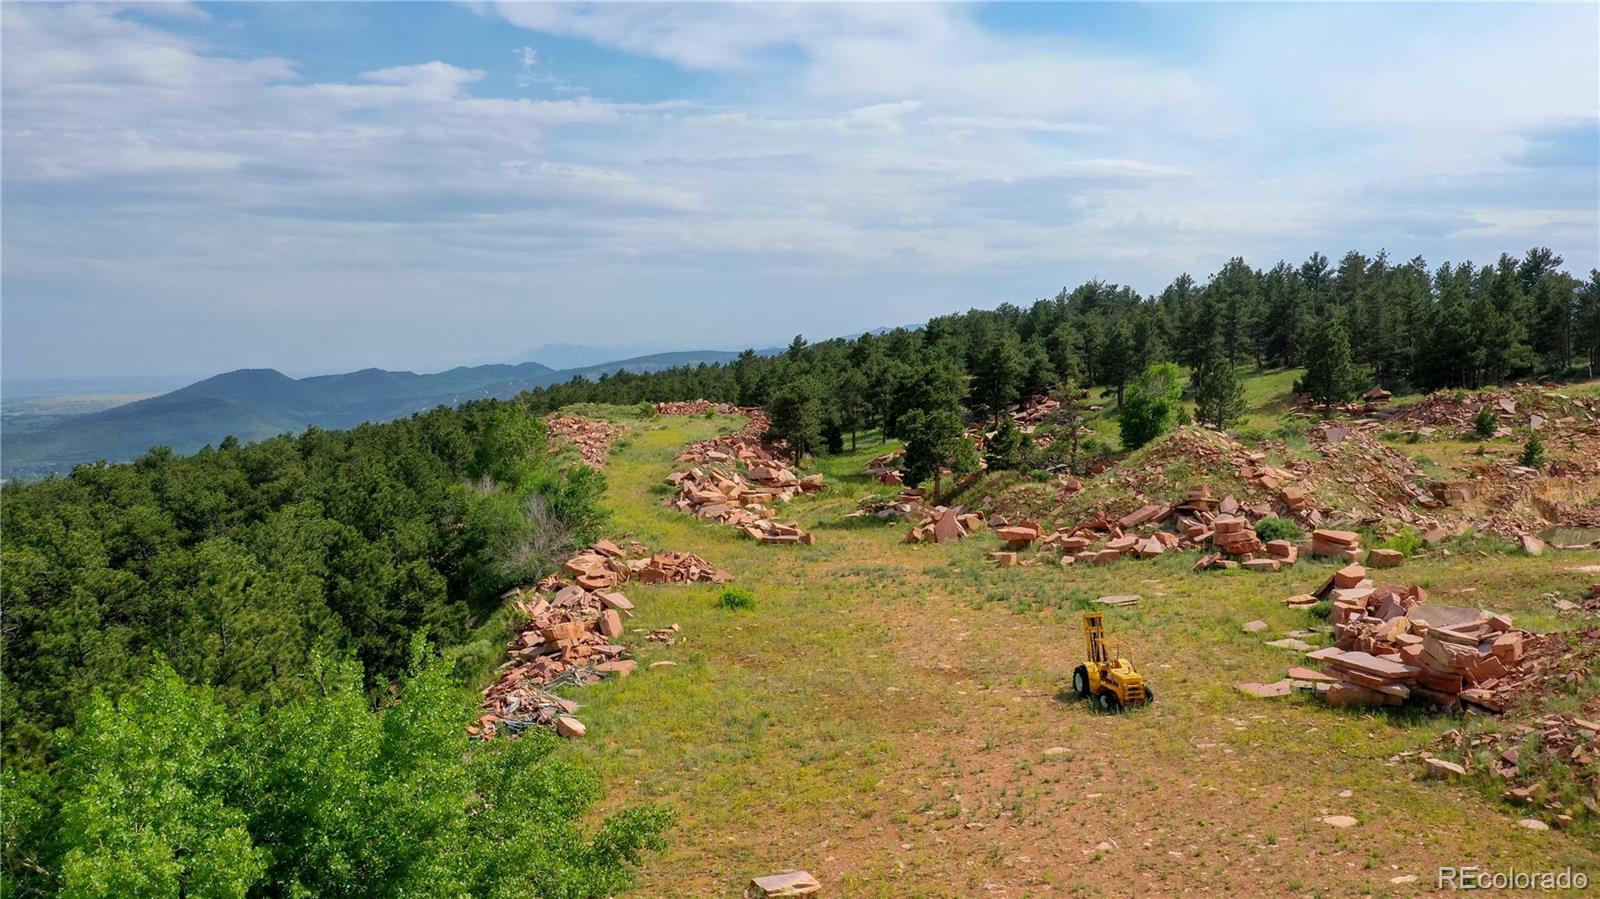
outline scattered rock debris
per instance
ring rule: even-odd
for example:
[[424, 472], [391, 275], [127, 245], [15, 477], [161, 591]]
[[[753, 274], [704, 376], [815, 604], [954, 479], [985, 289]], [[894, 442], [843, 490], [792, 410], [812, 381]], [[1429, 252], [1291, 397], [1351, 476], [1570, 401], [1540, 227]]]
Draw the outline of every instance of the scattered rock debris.
[[[503, 733], [515, 736], [534, 726], [553, 727], [562, 737], [581, 738], [587, 730], [575, 715], [577, 704], [544, 689], [558, 684], [587, 685], [608, 676], [625, 677], [636, 671], [637, 661], [625, 658], [627, 647], [621, 643], [624, 617], [632, 617], [633, 603], [615, 588], [631, 579], [646, 583], [685, 582], [722, 582], [731, 579], [696, 555], [662, 551], [649, 556], [643, 545], [631, 544], [628, 551], [604, 539], [568, 559], [560, 572], [531, 587], [514, 588], [503, 597], [518, 613], [498, 679], [484, 690], [483, 714], [468, 729], [469, 734], [486, 740]], [[672, 640], [652, 632], [648, 639], [671, 644]], [[661, 630], [675, 636], [677, 627]]]
[[987, 519], [980, 513], [968, 513], [959, 507], [939, 507], [921, 510], [921, 522], [912, 527], [907, 536], [907, 542], [929, 542], [940, 543], [962, 539], [985, 526]]
[[655, 407], [658, 414], [676, 416], [695, 416], [709, 413], [735, 415], [746, 414], [749, 410], [727, 403], [714, 403], [701, 399], [692, 401], [656, 402]]
[[666, 504], [699, 517], [714, 520], [739, 529], [760, 542], [770, 544], [814, 543], [814, 537], [793, 522], [778, 522], [768, 503], [786, 502], [800, 493], [821, 490], [825, 485], [821, 474], [802, 477], [779, 456], [780, 448], [765, 444], [760, 436], [768, 429], [768, 419], [759, 410], [742, 409], [749, 422], [740, 432], [689, 444], [676, 460], [694, 465], [674, 472], [665, 480], [678, 491]]
[[[1310, 599], [1331, 601], [1330, 617], [1336, 645], [1309, 652], [1307, 658], [1322, 665], [1328, 679], [1304, 676], [1309, 669], [1292, 669], [1270, 695], [1287, 695], [1292, 688], [1318, 693], [1330, 704], [1345, 706], [1397, 706], [1414, 697], [1444, 711], [1465, 708], [1492, 713], [1503, 712], [1539, 669], [1527, 650], [1544, 639], [1515, 628], [1510, 617], [1470, 608], [1428, 603], [1426, 592], [1419, 586], [1376, 586], [1362, 565], [1351, 564], [1333, 573]], [[1267, 644], [1300, 649], [1286, 639]], [[1239, 685], [1253, 695], [1265, 695], [1245, 688], [1262, 685]]]
[[584, 464], [596, 469], [602, 469], [612, 443], [621, 433], [622, 429], [618, 426], [608, 422], [572, 415], [553, 413], [545, 418], [548, 432], [559, 441], [570, 443], [575, 447]]

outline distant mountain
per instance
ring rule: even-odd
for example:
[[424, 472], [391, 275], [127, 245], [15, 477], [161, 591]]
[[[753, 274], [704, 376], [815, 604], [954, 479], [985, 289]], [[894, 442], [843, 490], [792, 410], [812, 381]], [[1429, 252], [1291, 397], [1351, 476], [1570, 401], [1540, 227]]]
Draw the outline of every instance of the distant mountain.
[[641, 373], [688, 365], [729, 361], [739, 354], [725, 351], [691, 351], [649, 355], [560, 370], [535, 362], [460, 367], [431, 375], [370, 369], [350, 373], [293, 379], [273, 369], [244, 369], [218, 375], [161, 395], [98, 412], [73, 416], [38, 430], [0, 434], [0, 471], [8, 478], [38, 476], [95, 460], [124, 461], [135, 457], [153, 445], [164, 445], [186, 454], [231, 435], [247, 442], [312, 427], [348, 428], [366, 421], [387, 421], [441, 405], [453, 406], [479, 398], [509, 398], [528, 389], [621, 371]]
[[612, 360], [635, 358], [668, 351], [669, 345], [645, 343], [601, 346], [569, 343], [551, 343], [534, 347], [507, 360], [512, 363], [537, 362], [558, 370], [575, 369], [605, 363]]

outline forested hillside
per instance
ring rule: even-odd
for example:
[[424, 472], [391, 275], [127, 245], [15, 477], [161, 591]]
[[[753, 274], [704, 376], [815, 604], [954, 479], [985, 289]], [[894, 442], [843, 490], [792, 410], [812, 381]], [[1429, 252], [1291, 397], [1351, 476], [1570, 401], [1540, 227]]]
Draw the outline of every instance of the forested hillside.
[[3, 495], [5, 631], [4, 722], [7, 758], [43, 755], [49, 730], [72, 723], [74, 710], [97, 688], [115, 694], [147, 673], [159, 654], [188, 682], [211, 685], [229, 705], [305, 695], [313, 655], [358, 659], [369, 685], [384, 684], [404, 671], [411, 636], [423, 628], [437, 641], [450, 642], [514, 580], [541, 575], [553, 554], [596, 533], [598, 475], [585, 468], [560, 469], [551, 462], [542, 425], [511, 404], [485, 402], [390, 423], [241, 445], [234, 442], [187, 457], [155, 449], [132, 464], [83, 466], [68, 477], [6, 488]]
[[[1328, 383], [1336, 401], [1360, 380], [1397, 388], [1478, 387], [1507, 379], [1591, 372], [1600, 357], [1600, 271], [1582, 281], [1561, 269], [1563, 260], [1546, 248], [1480, 266], [1469, 262], [1431, 267], [1419, 257], [1400, 264], [1383, 253], [1373, 258], [1351, 251], [1335, 264], [1319, 253], [1297, 266], [1282, 262], [1262, 271], [1235, 257], [1202, 283], [1184, 273], [1155, 296], [1096, 280], [1030, 304], [935, 318], [920, 332], [905, 329], [807, 346], [798, 339], [786, 354], [764, 358], [748, 352], [729, 365], [701, 366], [645, 375], [623, 374], [541, 388], [524, 396], [539, 411], [581, 401], [620, 402], [698, 398], [764, 406], [786, 392], [789, 400], [816, 401], [820, 427], [831, 421], [845, 431], [882, 424], [892, 431], [900, 415], [931, 395], [965, 400], [969, 412], [983, 412], [1068, 381], [1123, 390], [1150, 364], [1172, 360], [1190, 370], [1190, 387], [1200, 391], [1212, 372], [1231, 366], [1320, 367], [1332, 362], [1339, 369]], [[970, 392], [961, 375], [973, 377]]]
[[544, 425], [513, 404], [485, 401], [392, 423], [209, 449], [188, 458], [155, 449], [131, 464], [82, 466], [70, 476], [4, 489], [4, 648], [3, 895], [320, 895], [609, 895], [626, 886], [639, 851], [658, 844], [665, 814], [645, 807], [622, 811], [588, 834], [581, 812], [601, 794], [598, 779], [550, 756], [550, 736], [475, 747], [463, 727], [474, 705], [448, 665], [432, 659], [493, 608], [503, 587], [539, 578], [553, 568], [551, 560], [598, 532], [602, 478], [588, 467], [560, 465], [547, 449]]

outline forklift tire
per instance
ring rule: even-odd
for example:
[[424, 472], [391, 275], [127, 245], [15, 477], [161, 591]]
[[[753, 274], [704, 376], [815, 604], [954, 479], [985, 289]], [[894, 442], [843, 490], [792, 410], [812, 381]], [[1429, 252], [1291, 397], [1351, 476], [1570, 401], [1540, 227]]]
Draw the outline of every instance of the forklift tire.
[[1145, 697], [1144, 704], [1147, 705], [1154, 703], [1154, 695], [1152, 690], [1147, 687], [1145, 691]]
[[1077, 695], [1081, 699], [1085, 699], [1089, 697], [1089, 691], [1088, 680], [1085, 666], [1080, 665], [1073, 671], [1072, 682], [1073, 688]]
[[1097, 698], [1099, 707], [1103, 712], [1112, 713], [1121, 711], [1121, 703], [1113, 693], [1108, 691], [1098, 694]]

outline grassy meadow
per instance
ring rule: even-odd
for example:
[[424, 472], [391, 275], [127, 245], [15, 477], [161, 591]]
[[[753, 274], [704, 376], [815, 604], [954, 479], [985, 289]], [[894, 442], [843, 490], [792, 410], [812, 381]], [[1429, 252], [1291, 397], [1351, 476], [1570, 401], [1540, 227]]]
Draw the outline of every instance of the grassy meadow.
[[[1264, 643], [1321, 623], [1279, 600], [1315, 588], [1333, 566], [1309, 562], [1280, 573], [1190, 572], [1192, 552], [1098, 568], [1061, 568], [1051, 554], [1026, 552], [1024, 565], [1001, 571], [984, 559], [997, 542], [985, 531], [952, 545], [907, 545], [905, 523], [843, 517], [866, 495], [886, 491], [862, 475], [863, 463], [886, 448], [868, 435], [855, 452], [815, 460], [830, 488], [783, 510], [817, 534], [815, 546], [768, 546], [662, 506], [673, 457], [684, 443], [738, 428], [728, 417], [637, 418], [615, 413], [630, 429], [606, 464], [614, 537], [703, 555], [755, 596], [755, 609], [722, 610], [716, 585], [630, 585], [639, 673], [574, 692], [589, 736], [563, 749], [604, 776], [612, 805], [661, 802], [679, 814], [665, 853], [646, 861], [638, 896], [737, 896], [750, 877], [796, 866], [817, 875], [829, 896], [1091, 896], [1202, 890], [1234, 895], [1405, 896], [1432, 882], [1439, 865], [1533, 868], [1568, 865], [1600, 875], [1600, 842], [1592, 832], [1530, 831], [1483, 785], [1424, 780], [1419, 759], [1393, 757], [1429, 747], [1460, 719], [1330, 709], [1308, 699], [1252, 700], [1233, 690], [1236, 681], [1276, 681], [1301, 655]], [[1426, 586], [1435, 600], [1495, 608], [1535, 631], [1573, 626], [1552, 611], [1547, 593], [1575, 594], [1595, 578], [1578, 567], [1600, 564], [1600, 552], [1532, 556], [1499, 552], [1422, 556], [1391, 575]], [[1160, 697], [1152, 707], [1117, 716], [1098, 715], [1062, 692], [1084, 649], [1079, 611], [1100, 594], [1141, 594], [1139, 606], [1106, 612], [1111, 637], [1125, 645]], [[493, 667], [501, 634], [491, 621], [468, 664]], [[643, 630], [676, 624], [683, 633], [674, 646], [643, 642]], [[1357, 825], [1337, 830], [1320, 818], [1353, 815]], [[1271, 626], [1255, 636], [1240, 627], [1254, 618]]]

